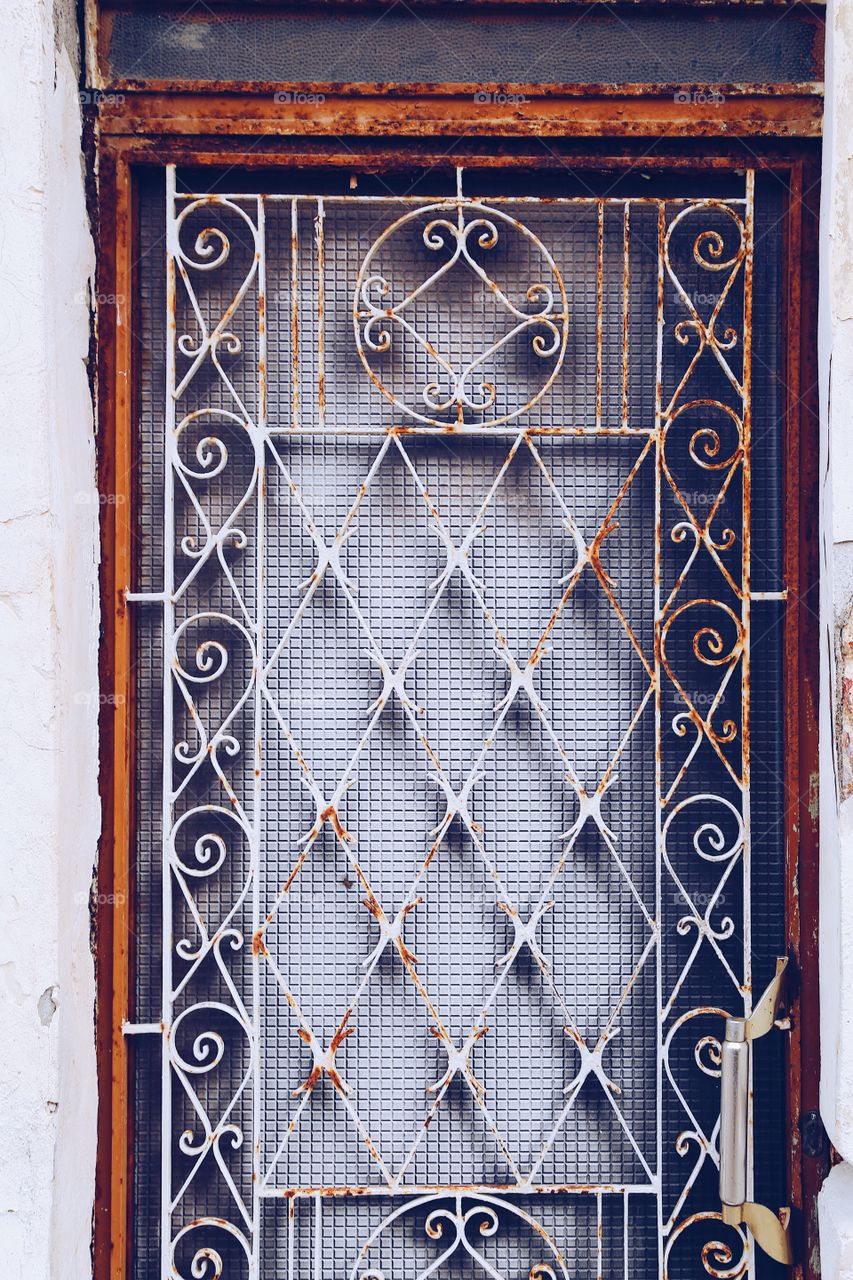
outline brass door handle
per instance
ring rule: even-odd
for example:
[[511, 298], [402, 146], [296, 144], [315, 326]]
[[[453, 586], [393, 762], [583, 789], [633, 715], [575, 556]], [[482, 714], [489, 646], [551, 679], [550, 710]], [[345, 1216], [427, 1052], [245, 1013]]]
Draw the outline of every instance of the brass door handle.
[[783, 1208], [778, 1216], [766, 1207], [747, 1201], [748, 1177], [748, 1149], [749, 1087], [751, 1068], [751, 1043], [777, 1026], [788, 1025], [780, 1018], [785, 1002], [785, 973], [789, 959], [782, 957], [777, 960], [776, 973], [749, 1018], [727, 1018], [724, 1038], [721, 1048], [721, 1098], [719, 1152], [719, 1188], [723, 1221], [730, 1225], [745, 1225], [751, 1232], [757, 1244], [774, 1259], [786, 1265], [794, 1263], [788, 1227], [790, 1211]]

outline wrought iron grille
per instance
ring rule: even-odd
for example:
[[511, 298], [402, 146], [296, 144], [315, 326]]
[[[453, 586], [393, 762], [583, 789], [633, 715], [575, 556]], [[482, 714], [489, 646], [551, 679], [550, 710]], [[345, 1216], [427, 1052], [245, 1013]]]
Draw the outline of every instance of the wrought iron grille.
[[141, 891], [160, 881], [159, 910], [139, 915], [136, 1042], [162, 1045], [160, 1068], [139, 1061], [138, 1093], [158, 1096], [159, 1136], [137, 1139], [137, 1202], [158, 1200], [159, 1244], [139, 1238], [140, 1276], [419, 1278], [438, 1273], [544, 1278], [747, 1273], [755, 1266], [747, 1235], [721, 1224], [714, 1202], [721, 1018], [752, 1008], [750, 670], [753, 609], [782, 599], [780, 584], [758, 591], [751, 580], [754, 174], [732, 198], [468, 198], [462, 186], [443, 198], [184, 193], [170, 168], [166, 188], [165, 396], [141, 466], [150, 520], [141, 535], [141, 562], [162, 565], [160, 585], [130, 595], [155, 622], [140, 653], [140, 697], [151, 697], [140, 786]]

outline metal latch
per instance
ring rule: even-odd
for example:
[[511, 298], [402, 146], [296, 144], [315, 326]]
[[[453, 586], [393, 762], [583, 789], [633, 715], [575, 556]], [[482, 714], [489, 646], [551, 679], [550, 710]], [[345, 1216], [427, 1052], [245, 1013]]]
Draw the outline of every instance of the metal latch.
[[763, 1250], [780, 1263], [791, 1266], [793, 1257], [789, 1231], [790, 1209], [781, 1209], [778, 1215], [768, 1208], [747, 1200], [748, 1172], [748, 1109], [751, 1068], [751, 1042], [765, 1035], [776, 1026], [785, 1030], [791, 1024], [781, 1016], [785, 1001], [785, 973], [789, 958], [779, 957], [775, 975], [749, 1018], [727, 1018], [721, 1053], [721, 1085], [719, 1190], [723, 1221], [731, 1226], [745, 1225]]

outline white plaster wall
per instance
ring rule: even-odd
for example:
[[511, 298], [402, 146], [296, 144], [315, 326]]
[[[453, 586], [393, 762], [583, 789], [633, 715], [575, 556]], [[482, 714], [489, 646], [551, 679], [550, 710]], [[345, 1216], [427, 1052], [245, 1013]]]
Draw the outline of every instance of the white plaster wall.
[[89, 284], [94, 258], [85, 215], [73, 5], [42, 0], [2, 0], [0, 58], [0, 584], [0, 1140], [0, 1271], [6, 1280], [83, 1280], [90, 1272], [96, 1110], [93, 967], [89, 944], [88, 903], [99, 823], [97, 788], [97, 515], [91, 405], [85, 364], [89, 337]]
[[829, 1280], [853, 1280], [853, 1202], [853, 1167], [845, 1163], [832, 1170], [821, 1194], [821, 1255], [822, 1275]]

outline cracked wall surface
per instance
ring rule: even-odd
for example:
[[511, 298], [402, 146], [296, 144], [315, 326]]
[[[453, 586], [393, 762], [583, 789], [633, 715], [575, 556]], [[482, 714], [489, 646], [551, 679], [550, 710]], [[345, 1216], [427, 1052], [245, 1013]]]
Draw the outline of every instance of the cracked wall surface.
[[0, 996], [0, 1269], [5, 1280], [80, 1280], [90, 1274], [96, 1107], [93, 1007], [94, 993], [88, 902], [99, 824], [97, 786], [97, 502], [91, 403], [87, 367], [93, 251], [86, 218], [81, 151], [75, 9], [74, 1], [6, 0], [2, 6], [2, 73], [0, 77], [0, 398], [3, 444], [0, 486]]

